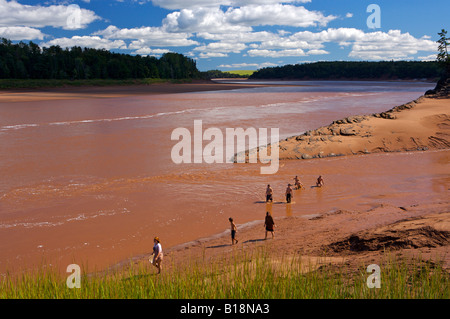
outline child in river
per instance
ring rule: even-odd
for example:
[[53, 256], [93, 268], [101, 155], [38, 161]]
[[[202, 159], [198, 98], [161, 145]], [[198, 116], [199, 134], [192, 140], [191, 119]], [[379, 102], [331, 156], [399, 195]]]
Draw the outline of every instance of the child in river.
[[302, 188], [303, 186], [299, 179], [298, 180], [298, 176], [295, 176], [294, 179], [294, 186], [295, 186], [297, 190]]
[[288, 184], [285, 194], [286, 196], [286, 201], [287, 203], [291, 203], [293, 190], [292, 191], [291, 184]]
[[271, 184], [267, 185], [266, 194], [266, 202], [273, 202], [273, 190], [270, 185]]
[[324, 181], [322, 177], [323, 176], [319, 176], [317, 180], [316, 185], [318, 187], [320, 187], [324, 186]]

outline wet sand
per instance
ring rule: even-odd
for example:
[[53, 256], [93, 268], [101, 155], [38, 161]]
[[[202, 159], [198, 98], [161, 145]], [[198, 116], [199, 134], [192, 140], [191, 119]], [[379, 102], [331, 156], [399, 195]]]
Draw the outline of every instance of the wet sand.
[[[29, 269], [41, 263], [64, 270], [68, 263], [80, 263], [93, 270], [103, 269], [129, 257], [146, 263], [155, 234], [161, 238], [169, 260], [184, 260], [187, 254], [195, 254], [205, 251], [207, 255], [225, 254], [236, 247], [229, 247], [228, 217], [233, 217], [238, 225], [241, 247], [280, 243], [280, 254], [303, 250], [310, 255], [318, 255], [321, 250], [358, 231], [374, 229], [407, 217], [417, 217], [430, 207], [432, 212], [448, 212], [449, 167], [449, 150], [369, 154], [306, 160], [283, 160], [276, 175], [266, 176], [260, 175], [260, 166], [241, 164], [173, 166], [170, 162], [170, 131], [177, 126], [190, 127], [199, 112], [206, 121], [221, 117], [222, 123], [209, 122], [221, 128], [238, 126], [275, 127], [280, 122], [291, 130], [283, 134], [315, 129], [343, 116], [358, 114], [358, 103], [378, 95], [362, 93], [353, 100], [354, 106], [345, 109], [306, 113], [297, 106], [325, 103], [342, 103], [350, 95], [342, 93], [299, 94], [295, 93], [233, 93], [232, 105], [220, 106], [220, 102], [229, 97], [225, 94], [204, 95], [200, 104], [198, 94], [145, 94], [123, 98], [110, 98], [118, 92], [100, 92], [101, 106], [96, 105], [96, 97], [83, 93], [42, 92], [66, 101], [61, 104], [48, 105], [52, 97], [31, 93], [22, 100], [9, 104], [5, 112], [13, 112], [15, 105], [32, 99], [33, 103], [23, 105], [30, 120], [3, 124], [4, 132], [14, 137], [14, 142], [3, 142], [9, 154], [3, 154], [7, 184], [0, 181], [0, 210], [3, 214], [0, 234], [1, 270]], [[263, 242], [262, 222], [266, 211], [270, 211], [277, 222], [276, 240]], [[295, 191], [293, 204], [285, 205], [283, 195], [286, 185], [296, 174], [307, 188]], [[269, 182], [275, 190], [275, 203], [267, 205], [264, 201], [264, 189]], [[286, 113], [272, 114], [268, 112], [266, 118], [251, 118], [267, 109], [273, 109], [281, 106]], [[325, 188], [314, 187], [318, 175], [325, 176]], [[152, 108], [143, 113], [141, 104], [151, 102]], [[247, 105], [250, 118], [238, 113]], [[350, 253], [344, 249], [333, 253], [337, 256]], [[192, 109], [181, 109], [181, 103], [187, 103]], [[352, 222], [356, 215], [364, 223]], [[18, 98], [14, 92], [5, 100]], [[154, 120], [150, 126], [145, 126], [148, 119]], [[10, 154], [17, 156], [8, 163]], [[374, 106], [376, 112], [385, 111]], [[211, 86], [215, 92], [219, 86]], [[173, 116], [165, 121], [165, 115]]]
[[[239, 243], [231, 246], [231, 239], [225, 215], [222, 222], [225, 230], [214, 235], [166, 248], [164, 264], [167, 272], [176, 264], [196, 259], [208, 262], [234, 256], [235, 252], [245, 250], [250, 253], [263, 246], [276, 264], [295, 256], [300, 256], [306, 261], [320, 265], [325, 263], [344, 264], [351, 270], [374, 263], [379, 264], [390, 254], [399, 258], [412, 256], [440, 263], [450, 272], [450, 202], [448, 198], [450, 183], [448, 168], [450, 161], [450, 150], [411, 153], [363, 155], [348, 158], [283, 161], [282, 179], [289, 182], [290, 172], [309, 172], [300, 176], [305, 189], [294, 190], [293, 204], [286, 204], [282, 195], [283, 183], [278, 179], [272, 185], [276, 189], [274, 203], [265, 203], [263, 197], [255, 203], [255, 209], [259, 212], [254, 221], [242, 223], [240, 217], [234, 218], [238, 226], [237, 237]], [[269, 211], [275, 219], [274, 240], [269, 232], [265, 241], [264, 211]], [[143, 254], [130, 259], [137, 265], [147, 265], [150, 254]], [[325, 187], [315, 188], [315, 176], [325, 171]], [[353, 183], [352, 193], [345, 192], [337, 194], [336, 190], [343, 183]], [[393, 180], [390, 186], [379, 182], [390, 175]], [[431, 183], [436, 192], [432, 197], [425, 184]], [[115, 266], [128, 267], [129, 260]], [[432, 172], [433, 178], [424, 177]], [[328, 196], [327, 203], [320, 201]], [[416, 166], [410, 167], [411, 162], [416, 162]], [[309, 199], [316, 198], [317, 202]], [[415, 189], [410, 186], [416, 184]]]
[[64, 100], [94, 98], [109, 98], [141, 95], [170, 94], [196, 92], [202, 92], [222, 90], [232, 90], [246, 87], [250, 88], [254, 87], [265, 86], [262, 84], [247, 84], [243, 83], [237, 84], [232, 84], [209, 81], [193, 80], [192, 83], [175, 84], [167, 83], [144, 85], [97, 86], [73, 87], [26, 89], [0, 90], [0, 102], [42, 101], [47, 100]]
[[[345, 265], [349, 271], [355, 271], [370, 264], [381, 264], [389, 255], [398, 259], [414, 257], [440, 264], [450, 272], [450, 256], [449, 252], [450, 238], [450, 203], [446, 201], [433, 204], [415, 205], [405, 207], [386, 204], [381, 204], [369, 210], [338, 210], [322, 214], [313, 214], [301, 216], [279, 217], [275, 219], [274, 239], [269, 232], [266, 239], [262, 220], [251, 225], [239, 225], [237, 235], [238, 243], [231, 246], [229, 233], [214, 237], [200, 239], [165, 250], [164, 268], [169, 272], [174, 265], [182, 264], [190, 260], [202, 260], [206, 262], [231, 258], [238, 252], [243, 250], [250, 254], [264, 246], [274, 264], [285, 262], [294, 257], [301, 257], [305, 264], [315, 268], [324, 264]], [[149, 255], [142, 255], [131, 259], [136, 266], [148, 266]], [[121, 267], [130, 267], [127, 263], [115, 265]]]

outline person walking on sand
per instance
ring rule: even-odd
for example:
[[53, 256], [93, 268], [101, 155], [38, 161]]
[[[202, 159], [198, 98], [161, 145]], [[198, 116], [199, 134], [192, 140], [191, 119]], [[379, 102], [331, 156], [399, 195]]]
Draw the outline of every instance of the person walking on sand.
[[238, 239], [237, 241], [236, 236], [237, 228], [232, 218], [230, 216], [229, 220], [231, 228], [231, 235], [232, 245], [233, 245], [238, 243]]
[[274, 237], [274, 230], [275, 224], [273, 219], [269, 212], [266, 212], [266, 214], [264, 226], [266, 231], [265, 234], [265, 241], [267, 238], [267, 233], [270, 232], [271, 232], [272, 236], [272, 240]]
[[322, 177], [323, 176], [319, 176], [317, 180], [316, 185], [318, 187], [320, 187], [324, 186], [324, 181]]
[[161, 246], [159, 237], [155, 237], [154, 240], [153, 252], [152, 255], [154, 255], [153, 259], [151, 262], [158, 270], [158, 274], [160, 274], [162, 266], [161, 265], [163, 258], [162, 246]]
[[273, 190], [270, 185], [271, 184], [267, 185], [266, 194], [266, 202], [273, 202]]
[[286, 201], [287, 203], [291, 203], [291, 202], [293, 191], [291, 187], [291, 186], [290, 182], [287, 187], [285, 195], [286, 195]]

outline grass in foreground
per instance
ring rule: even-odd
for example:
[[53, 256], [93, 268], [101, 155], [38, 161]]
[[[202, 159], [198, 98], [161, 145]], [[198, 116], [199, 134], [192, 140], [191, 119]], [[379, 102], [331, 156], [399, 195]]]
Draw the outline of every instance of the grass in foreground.
[[367, 265], [362, 265], [356, 270], [350, 270], [347, 264], [333, 265], [324, 265], [311, 264], [299, 257], [274, 260], [263, 249], [250, 253], [240, 251], [228, 259], [218, 259], [208, 263], [201, 261], [192, 261], [180, 266], [171, 265], [171, 269], [159, 275], [155, 275], [155, 269], [149, 264], [137, 266], [104, 275], [91, 275], [82, 277], [81, 288], [69, 289], [66, 285], [66, 277], [54, 273], [42, 272], [27, 275], [14, 279], [8, 276], [0, 281], [0, 298], [64, 299], [68, 298], [97, 299], [136, 299], [140, 298], [165, 299], [295, 299], [307, 298], [312, 299], [370, 298], [417, 299], [450, 299], [450, 274], [438, 264], [416, 258], [402, 259], [386, 255], [380, 266], [381, 288], [368, 288], [367, 279], [370, 274], [366, 272]]

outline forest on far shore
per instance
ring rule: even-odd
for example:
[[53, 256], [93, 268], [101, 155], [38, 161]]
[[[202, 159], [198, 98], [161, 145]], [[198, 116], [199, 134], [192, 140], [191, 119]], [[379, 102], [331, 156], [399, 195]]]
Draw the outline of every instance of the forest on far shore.
[[260, 69], [251, 75], [249, 79], [285, 79], [308, 80], [351, 80], [355, 79], [374, 80], [378, 79], [383, 80], [398, 80], [424, 79], [435, 80], [442, 76], [443, 71], [438, 62], [406, 61], [390, 61], [370, 62], [364, 61], [360, 62], [340, 61], [333, 61], [329, 62], [319, 62], [272, 67], [268, 67]]
[[102, 79], [141, 79], [145, 78], [166, 79], [183, 79], [196, 78], [200, 76], [195, 60], [178, 53], [165, 53], [159, 59], [155, 57], [114, 53], [104, 49], [98, 49], [75, 47], [64, 49], [58, 46], [54, 46], [42, 48], [31, 41], [27, 44], [22, 42], [15, 44], [4, 38], [0, 38], [0, 79], [62, 79], [67, 80]]

